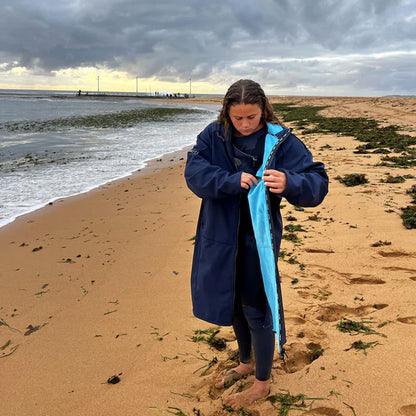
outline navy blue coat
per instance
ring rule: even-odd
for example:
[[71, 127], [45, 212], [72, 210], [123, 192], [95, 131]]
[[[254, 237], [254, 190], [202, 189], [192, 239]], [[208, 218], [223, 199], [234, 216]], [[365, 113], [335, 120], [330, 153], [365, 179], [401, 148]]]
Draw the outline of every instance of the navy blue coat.
[[[241, 188], [241, 173], [234, 164], [232, 142], [225, 139], [223, 126], [213, 122], [198, 135], [196, 144], [188, 154], [184, 177], [189, 187], [202, 201], [197, 227], [191, 279], [191, 285], [194, 316], [217, 325], [232, 325], [235, 288], [236, 261], [238, 240], [240, 194], [247, 191]], [[283, 196], [290, 203], [297, 206], [312, 207], [321, 203], [328, 191], [328, 178], [322, 163], [314, 162], [311, 154], [300, 140], [291, 133], [282, 143], [274, 155], [269, 168], [284, 172], [287, 177], [287, 187], [281, 195], [271, 193], [272, 231], [274, 237], [275, 253], [279, 252], [282, 233], [282, 220], [280, 210], [280, 203]], [[277, 136], [282, 136], [289, 132], [284, 128]], [[280, 281], [277, 288], [280, 292]]]

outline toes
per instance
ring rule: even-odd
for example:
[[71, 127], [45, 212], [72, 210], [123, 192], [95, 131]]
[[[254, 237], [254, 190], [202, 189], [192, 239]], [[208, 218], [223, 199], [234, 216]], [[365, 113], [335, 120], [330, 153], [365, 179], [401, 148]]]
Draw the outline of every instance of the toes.
[[242, 407], [239, 403], [238, 396], [240, 395], [237, 393], [238, 394], [233, 394], [227, 397], [224, 401], [226, 405], [231, 407], [235, 410], [237, 410]]
[[214, 384], [214, 387], [218, 389], [223, 389], [224, 387], [224, 380], [222, 379], [218, 380], [216, 380]]

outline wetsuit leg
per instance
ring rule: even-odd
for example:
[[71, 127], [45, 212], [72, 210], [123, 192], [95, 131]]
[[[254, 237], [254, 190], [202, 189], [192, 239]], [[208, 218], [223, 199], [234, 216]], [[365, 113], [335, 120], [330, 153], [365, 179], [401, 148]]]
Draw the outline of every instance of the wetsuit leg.
[[250, 329], [252, 343], [254, 351], [256, 370], [256, 378], [260, 381], [265, 381], [270, 378], [272, 366], [275, 347], [275, 334], [273, 331], [273, 327], [270, 309], [268, 307], [265, 312], [253, 307], [244, 305], [243, 310]]
[[233, 327], [236, 337], [239, 349], [240, 362], [248, 364], [251, 360], [252, 341], [250, 329], [242, 308], [241, 303], [236, 300], [236, 304], [234, 310], [233, 323]]
[[256, 243], [254, 235], [247, 233], [243, 233], [239, 235], [239, 249], [237, 259], [236, 295], [233, 324], [240, 352], [240, 361], [245, 362], [245, 360], [250, 358], [251, 350], [253, 347], [256, 364], [256, 378], [261, 381], [265, 381], [270, 378], [275, 346], [275, 335], [273, 331], [271, 312], [267, 302], [267, 298], [264, 289]]

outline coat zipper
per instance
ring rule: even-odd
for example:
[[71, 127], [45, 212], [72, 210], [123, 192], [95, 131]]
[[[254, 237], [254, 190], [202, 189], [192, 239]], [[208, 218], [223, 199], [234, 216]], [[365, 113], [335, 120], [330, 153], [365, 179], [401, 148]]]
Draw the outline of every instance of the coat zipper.
[[[292, 133], [292, 129], [288, 129], [278, 142], [275, 144], [271, 151], [267, 161], [265, 165], [265, 170], [268, 169], [277, 150], [283, 142], [287, 140], [287, 139], [290, 135]], [[277, 135], [273, 135], [271, 136], [277, 137]], [[272, 133], [267, 133], [270, 134]]]
[[[275, 238], [273, 230], [273, 223], [271, 209], [270, 192], [266, 192], [266, 201], [268, 216], [270, 231], [272, 242], [272, 248], [275, 260], [275, 266], [277, 272], [277, 265], [278, 257], [276, 251], [276, 245]], [[281, 138], [275, 145], [272, 150], [265, 165], [265, 171], [269, 168], [272, 161], [278, 149], [283, 142], [287, 140], [291, 133], [293, 129], [289, 129]], [[281, 323], [283, 318], [280, 312], [280, 305], [278, 305], [279, 309], [279, 342], [280, 358], [284, 360], [284, 356], [285, 352], [282, 343], [282, 327]], [[282, 301], [280, 298], [280, 302]]]
[[237, 261], [239, 250], [239, 232], [241, 219], [240, 212], [240, 204], [239, 202], [238, 213], [238, 219], [237, 230], [236, 243], [237, 241], [236, 247], [234, 263], [234, 267], [233, 288], [233, 322], [234, 320], [234, 315], [236, 298], [237, 280]]
[[[237, 264], [237, 260], [239, 244], [239, 239], [240, 219], [240, 209], [238, 209], [237, 239], [235, 240], [237, 241], [235, 257], [234, 266], [234, 279], [233, 302], [233, 312], [235, 308], [236, 292], [236, 286]], [[265, 166], [265, 170], [269, 167], [274, 156], [277, 150], [284, 141], [288, 138], [292, 131], [290, 128], [275, 145], [271, 151]], [[273, 252], [277, 264], [277, 258], [275, 250], [275, 242], [272, 227], [271, 206], [269, 193], [266, 193], [266, 200], [272, 241]], [[237, 172], [239, 170], [233, 157], [233, 161]], [[281, 340], [279, 340], [279, 345], [281, 345]], [[283, 354], [283, 349], [280, 353]]]
[[[237, 261], [239, 249], [239, 238], [241, 218], [240, 211], [241, 200], [241, 196], [239, 197], [238, 212], [238, 219], [236, 237], [236, 248], [234, 262], [234, 266], [233, 287], [233, 300], [232, 307], [233, 305], [232, 314], [232, 321], [234, 321], [234, 315], [236, 298], [237, 276]], [[234, 157], [232, 157], [236, 171], [237, 173], [239, 170], [239, 168]]]

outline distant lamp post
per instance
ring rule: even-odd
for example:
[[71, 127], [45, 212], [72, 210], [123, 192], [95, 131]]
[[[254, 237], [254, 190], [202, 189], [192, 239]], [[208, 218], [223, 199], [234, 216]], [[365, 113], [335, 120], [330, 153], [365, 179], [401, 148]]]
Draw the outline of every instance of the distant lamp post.
[[138, 94], [138, 78], [140, 77], [136, 76], [136, 94]]
[[191, 77], [189, 80], [189, 95], [191, 95]]
[[100, 90], [100, 85], [99, 84], [100, 80], [100, 76], [97, 76], [97, 91], [99, 94]]

